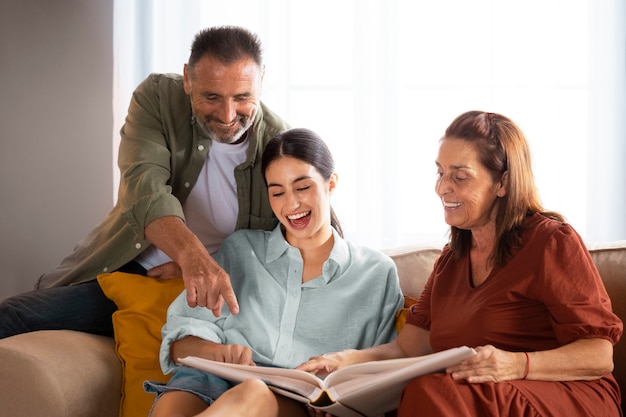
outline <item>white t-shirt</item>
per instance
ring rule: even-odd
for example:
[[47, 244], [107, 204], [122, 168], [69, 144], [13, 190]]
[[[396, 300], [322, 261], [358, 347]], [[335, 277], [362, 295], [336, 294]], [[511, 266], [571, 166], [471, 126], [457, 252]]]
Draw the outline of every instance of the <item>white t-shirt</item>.
[[[246, 140], [239, 144], [226, 144], [213, 141], [201, 172], [183, 207], [187, 226], [201, 241], [207, 249], [209, 253], [214, 254], [219, 248], [222, 241], [235, 230], [238, 213], [238, 207], [237, 190], [234, 175], [235, 167], [245, 162], [249, 141]], [[135, 260], [147, 270], [168, 262], [172, 259], [159, 249], [152, 245]]]

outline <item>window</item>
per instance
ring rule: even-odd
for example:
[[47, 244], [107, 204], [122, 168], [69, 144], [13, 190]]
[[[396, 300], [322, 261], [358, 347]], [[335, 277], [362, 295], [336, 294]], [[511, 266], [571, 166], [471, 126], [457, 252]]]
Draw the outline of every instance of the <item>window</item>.
[[626, 82], [624, 41], [625, 5], [618, 0], [595, 2], [584, 0], [449, 0], [434, 2], [411, 0], [319, 0], [313, 3], [282, 0], [242, 0], [236, 3], [213, 1], [116, 1], [116, 111], [115, 141], [134, 87], [151, 72], [181, 72], [195, 33], [208, 26], [230, 24], [245, 26], [258, 34], [264, 46], [266, 69], [262, 100], [295, 127], [308, 127], [325, 138], [335, 156], [340, 182], [332, 201], [350, 241], [381, 248], [414, 243], [445, 243], [448, 229], [434, 191], [436, 151], [442, 133], [455, 116], [471, 108], [501, 113], [514, 119], [526, 133], [533, 153], [536, 180], [546, 209], [561, 211], [586, 240], [626, 240], [626, 186], [626, 129], [624, 125]]

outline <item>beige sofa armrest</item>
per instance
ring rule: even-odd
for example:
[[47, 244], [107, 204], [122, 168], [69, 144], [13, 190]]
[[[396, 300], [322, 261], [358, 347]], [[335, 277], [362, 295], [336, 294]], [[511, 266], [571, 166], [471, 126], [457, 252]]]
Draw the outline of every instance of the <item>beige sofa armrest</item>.
[[2, 415], [14, 417], [33, 417], [37, 416], [56, 417], [118, 417], [122, 376], [122, 368], [115, 352], [114, 342], [112, 338], [65, 330], [56, 331], [41, 331], [18, 335], [0, 340], [0, 404], [2, 404]]

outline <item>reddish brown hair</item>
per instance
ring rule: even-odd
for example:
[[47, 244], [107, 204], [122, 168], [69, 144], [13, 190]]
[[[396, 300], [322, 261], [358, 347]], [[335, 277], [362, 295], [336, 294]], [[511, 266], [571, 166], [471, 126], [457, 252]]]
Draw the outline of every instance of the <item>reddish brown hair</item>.
[[[492, 260], [495, 266], [502, 266], [511, 254], [512, 250], [519, 244], [525, 218], [534, 213], [539, 213], [564, 222], [563, 217], [558, 213], [545, 211], [541, 203], [533, 176], [530, 148], [522, 131], [511, 119], [499, 114], [480, 111], [470, 111], [460, 115], [448, 126], [441, 141], [451, 138], [463, 140], [472, 144], [478, 152], [481, 163], [492, 172], [494, 181], [500, 181], [506, 171], [505, 184], [507, 188], [507, 194], [501, 198], [496, 217], [496, 242]], [[471, 231], [457, 228], [452, 226], [450, 232], [450, 248], [458, 257], [468, 252], [472, 243]]]

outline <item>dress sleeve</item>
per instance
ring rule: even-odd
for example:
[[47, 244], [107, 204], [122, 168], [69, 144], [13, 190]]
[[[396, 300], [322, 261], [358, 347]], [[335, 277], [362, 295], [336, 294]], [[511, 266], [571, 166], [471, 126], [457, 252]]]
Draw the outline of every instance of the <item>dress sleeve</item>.
[[620, 319], [613, 313], [610, 299], [597, 269], [582, 239], [572, 227], [563, 223], [549, 237], [542, 252], [544, 257], [538, 263], [538, 285], [534, 287], [535, 297], [543, 302], [549, 311], [553, 329], [560, 344], [566, 344], [581, 338], [602, 338], [617, 344], [622, 334], [623, 325]]

